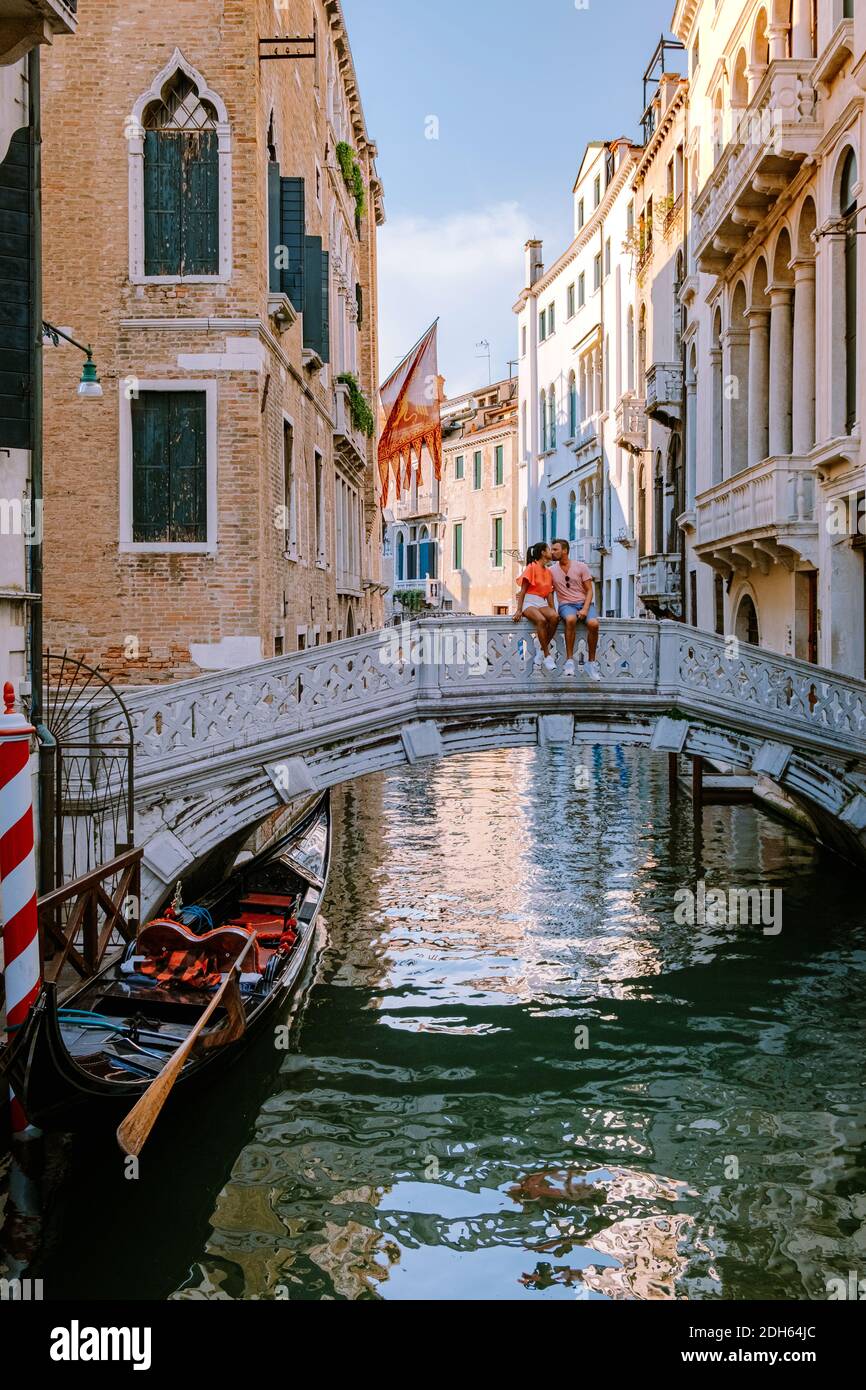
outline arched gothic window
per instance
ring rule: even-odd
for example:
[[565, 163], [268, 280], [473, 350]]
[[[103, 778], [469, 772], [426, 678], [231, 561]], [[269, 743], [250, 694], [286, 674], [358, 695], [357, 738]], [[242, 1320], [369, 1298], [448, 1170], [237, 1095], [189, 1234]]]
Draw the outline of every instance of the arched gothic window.
[[231, 272], [231, 139], [226, 106], [176, 48], [171, 60], [137, 101], [126, 127], [130, 166], [130, 279], [135, 283], [149, 280], [164, 281], [229, 279]]

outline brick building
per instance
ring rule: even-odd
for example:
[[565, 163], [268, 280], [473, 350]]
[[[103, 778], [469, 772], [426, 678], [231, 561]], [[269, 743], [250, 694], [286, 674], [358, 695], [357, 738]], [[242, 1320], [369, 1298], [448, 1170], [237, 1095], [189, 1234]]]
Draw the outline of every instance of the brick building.
[[[45, 349], [45, 633], [48, 646], [67, 646], [123, 683], [157, 681], [251, 662], [363, 632], [381, 624], [380, 523], [374, 480], [375, 438], [364, 433], [364, 408], [377, 394], [376, 238], [384, 207], [339, 0], [199, 0], [167, 10], [104, 0], [81, 13], [75, 54], [51, 51], [44, 64], [46, 317], [92, 347], [104, 390], [103, 401], [76, 399], [69, 346]], [[281, 32], [303, 37], [273, 43]]]

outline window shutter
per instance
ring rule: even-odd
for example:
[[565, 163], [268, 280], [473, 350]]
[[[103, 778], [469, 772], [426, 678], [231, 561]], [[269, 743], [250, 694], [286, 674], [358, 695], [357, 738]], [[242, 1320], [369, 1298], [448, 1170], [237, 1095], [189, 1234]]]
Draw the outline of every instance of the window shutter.
[[360, 329], [363, 324], [363, 289], [361, 284], [357, 282], [355, 287], [355, 291], [357, 312], [357, 325]]
[[134, 542], [203, 543], [207, 538], [206, 489], [206, 397], [204, 392], [163, 392], [145, 391], [131, 403], [133, 447], [133, 538]]
[[303, 177], [281, 177], [280, 181], [280, 225], [278, 233], [278, 242], [287, 248], [288, 267], [282, 270], [280, 288], [299, 312], [305, 308], [305, 185]]
[[330, 363], [330, 325], [329, 308], [330, 298], [329, 265], [330, 258], [328, 252], [323, 252], [321, 262], [322, 298], [322, 321], [321, 334], [322, 348], [321, 355], [323, 362]]
[[322, 239], [318, 237], [305, 237], [304, 312], [304, 347], [316, 351], [325, 364], [330, 360], [329, 292], [329, 254], [322, 251]]
[[131, 402], [133, 449], [133, 541], [143, 543], [169, 539], [170, 487], [169, 426], [168, 421], [168, 393], [142, 392], [138, 399]]
[[183, 241], [181, 274], [194, 275], [219, 274], [219, 181], [218, 136], [215, 130], [204, 130], [182, 136], [183, 189], [182, 212]]
[[206, 398], [203, 392], [167, 393], [169, 402], [169, 440], [171, 471], [171, 494], [170, 539], [175, 542], [202, 543], [207, 540], [206, 509]]
[[175, 135], [165, 135], [158, 131], [147, 131], [145, 135], [144, 169], [145, 249], [145, 275], [152, 276], [181, 274], [181, 140]]
[[32, 379], [30, 305], [31, 277], [30, 174], [30, 129], [21, 127], [13, 136], [6, 156], [0, 167], [0, 448], [32, 448], [29, 392]]
[[282, 289], [282, 273], [277, 263], [278, 249], [282, 244], [281, 197], [281, 181], [279, 164], [273, 161], [268, 162], [268, 218], [269, 240], [269, 277], [268, 286], [271, 293], [278, 294]]

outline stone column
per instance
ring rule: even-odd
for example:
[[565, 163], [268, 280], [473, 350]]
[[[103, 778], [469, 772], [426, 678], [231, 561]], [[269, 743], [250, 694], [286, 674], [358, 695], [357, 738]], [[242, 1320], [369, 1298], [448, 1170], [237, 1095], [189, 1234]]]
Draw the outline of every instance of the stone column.
[[686, 510], [690, 510], [694, 505], [697, 487], [696, 471], [697, 463], [697, 382], [693, 377], [686, 381]]
[[769, 311], [763, 308], [749, 310], [748, 453], [748, 467], [760, 462], [768, 456], [769, 439], [768, 434], [768, 401], [770, 354]]
[[792, 9], [792, 26], [791, 57], [797, 59], [808, 59], [812, 57], [811, 16], [811, 0], [793, 0]]
[[793, 323], [793, 302], [794, 292], [791, 287], [773, 285], [769, 290], [771, 306], [770, 317], [770, 354], [769, 371], [770, 375], [769, 404], [769, 454], [773, 457], [790, 454], [792, 449]]
[[723, 478], [727, 478], [747, 467], [749, 460], [748, 410], [750, 385], [749, 360], [750, 335], [745, 329], [727, 329], [723, 335], [722, 407], [724, 424]]
[[769, 43], [769, 56], [771, 62], [783, 59], [787, 56], [787, 38], [788, 30], [787, 25], [770, 25], [767, 30], [767, 36]]
[[710, 375], [712, 391], [712, 424], [711, 459], [712, 463], [711, 484], [714, 485], [722, 481], [724, 474], [723, 444], [724, 396], [724, 373], [722, 348], [715, 348], [710, 351]]
[[758, 64], [750, 64], [746, 69], [748, 100], [748, 104], [752, 103], [758, 88], [767, 70], [766, 66]]
[[816, 270], [814, 258], [806, 257], [792, 262], [795, 279], [793, 341], [793, 367], [792, 446], [794, 455], [802, 456], [810, 452], [815, 443], [816, 349], [815, 300]]

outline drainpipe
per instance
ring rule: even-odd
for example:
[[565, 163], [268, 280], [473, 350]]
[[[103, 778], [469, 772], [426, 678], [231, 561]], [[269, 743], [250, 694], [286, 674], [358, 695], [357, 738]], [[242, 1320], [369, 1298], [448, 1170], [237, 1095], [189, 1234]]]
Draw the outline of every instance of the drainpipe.
[[[31, 501], [35, 518], [42, 509], [44, 493], [43, 470], [43, 362], [42, 327], [43, 322], [41, 116], [41, 72], [39, 47], [35, 46], [28, 55], [29, 118], [31, 133], [31, 285], [30, 310], [31, 346]], [[39, 747], [38, 809], [39, 839], [38, 845], [39, 890], [43, 895], [55, 886], [55, 816], [54, 812], [56, 759], [56, 742], [44, 723], [43, 692], [43, 540], [41, 523], [35, 528], [34, 544], [29, 547], [30, 576], [29, 589], [35, 596], [30, 602], [29, 669], [31, 691], [30, 717], [36, 731]]]

